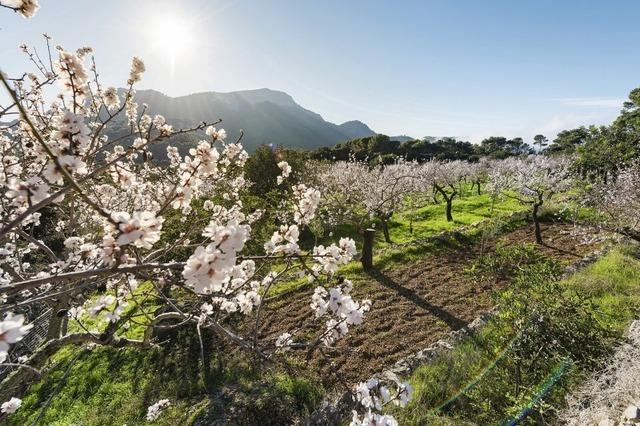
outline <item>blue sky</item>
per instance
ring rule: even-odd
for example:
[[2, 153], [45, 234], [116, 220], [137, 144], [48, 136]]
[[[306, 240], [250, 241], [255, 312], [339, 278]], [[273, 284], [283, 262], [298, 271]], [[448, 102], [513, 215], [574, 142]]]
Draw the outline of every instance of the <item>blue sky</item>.
[[266, 87], [287, 92], [301, 105], [336, 123], [358, 118], [380, 133], [419, 135], [453, 135], [477, 141], [491, 135], [521, 136], [528, 140], [539, 131], [551, 138], [560, 130], [584, 124], [603, 124], [612, 121], [630, 90], [640, 85], [640, 1], [539, 0], [531, 1], [485, 0], [481, 1], [275, 0], [89, 1], [41, 0], [41, 11], [30, 21], [0, 10], [0, 68], [15, 74], [27, 65], [17, 46], [22, 42], [39, 46], [39, 34], [45, 31], [68, 50], [87, 45], [94, 47], [103, 79], [110, 85], [124, 85], [132, 55], [142, 56], [148, 69], [139, 87], [157, 89], [173, 96], [202, 91], [228, 91]]

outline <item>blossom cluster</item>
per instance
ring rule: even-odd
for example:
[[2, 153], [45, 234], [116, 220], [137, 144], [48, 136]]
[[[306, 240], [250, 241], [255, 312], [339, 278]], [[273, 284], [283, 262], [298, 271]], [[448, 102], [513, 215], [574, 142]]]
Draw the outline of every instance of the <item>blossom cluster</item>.
[[38, 0], [0, 0], [0, 5], [7, 7], [14, 10], [19, 13], [26, 18], [30, 18], [34, 16], [39, 9], [39, 5]]
[[375, 377], [360, 383], [355, 387], [355, 394], [357, 403], [364, 409], [364, 413], [361, 418], [357, 410], [353, 411], [351, 426], [379, 425], [384, 425], [393, 426], [398, 424], [394, 417], [390, 415], [381, 414], [383, 407], [390, 403], [401, 407], [405, 407], [411, 399], [413, 390], [410, 384], [406, 382], [400, 382], [396, 376], [382, 380]]
[[317, 287], [313, 293], [311, 306], [317, 318], [330, 317], [326, 322], [326, 330], [322, 335], [321, 339], [325, 345], [329, 346], [339, 338], [346, 335], [351, 325], [359, 325], [362, 323], [365, 313], [369, 311], [371, 306], [371, 300], [364, 300], [360, 303], [354, 300], [350, 295], [353, 285], [351, 281], [345, 279], [341, 284], [328, 290], [323, 287]]
[[154, 421], [161, 415], [164, 410], [170, 406], [170, 401], [167, 399], [162, 399], [148, 407], [147, 411], [146, 420], [150, 422]]
[[4, 362], [7, 358], [7, 354], [11, 344], [13, 344], [21, 340], [28, 332], [32, 328], [32, 324], [24, 324], [25, 320], [25, 316], [21, 314], [16, 314], [8, 313], [2, 321], [0, 321], [0, 363]]

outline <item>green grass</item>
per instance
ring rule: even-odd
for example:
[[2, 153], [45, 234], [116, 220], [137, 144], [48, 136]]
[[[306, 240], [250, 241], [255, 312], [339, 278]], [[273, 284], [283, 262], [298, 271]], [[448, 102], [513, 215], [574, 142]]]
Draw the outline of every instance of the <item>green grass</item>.
[[[486, 193], [479, 195], [469, 192], [462, 198], [455, 198], [453, 202], [453, 222], [447, 222], [445, 214], [445, 203], [429, 204], [411, 211], [407, 211], [395, 214], [389, 222], [389, 227], [392, 244], [401, 244], [424, 238], [433, 236], [441, 232], [454, 230], [462, 226], [471, 225], [480, 221], [527, 209], [515, 200], [508, 198], [495, 201]], [[343, 225], [336, 228], [332, 237], [327, 239], [327, 242], [344, 237], [351, 237], [359, 243], [363, 240], [353, 226]], [[383, 250], [391, 246], [384, 241], [381, 229], [379, 224], [371, 223], [379, 230], [376, 234], [376, 249]], [[410, 224], [413, 218], [413, 233]]]
[[[403, 243], [435, 235], [443, 231], [448, 231], [456, 229], [462, 226], [470, 225], [488, 219], [525, 209], [517, 201], [510, 199], [499, 200], [494, 203], [488, 194], [484, 193], [480, 195], [469, 194], [462, 198], [456, 198], [453, 202], [453, 222], [446, 222], [444, 203], [427, 205], [414, 211], [398, 214], [390, 224], [390, 232], [393, 243]], [[381, 248], [388, 246], [381, 237], [376, 243]], [[410, 220], [413, 216], [413, 233], [410, 232]]]
[[[139, 284], [138, 288], [130, 294], [126, 294], [125, 299], [128, 303], [121, 314], [121, 318], [130, 314], [135, 322], [131, 322], [129, 328], [120, 330], [119, 329], [118, 334], [129, 339], [141, 340], [143, 338], [145, 329], [150, 317], [148, 315], [153, 312], [162, 305], [161, 300], [154, 296], [153, 285], [150, 281], [146, 281]], [[99, 333], [99, 330], [104, 330], [108, 322], [105, 316], [106, 311], [112, 311], [115, 306], [115, 302], [96, 316], [91, 316], [87, 314], [82, 315], [80, 319], [84, 327], [83, 329], [75, 319], [69, 319], [68, 333], [79, 332], [84, 332], [85, 328], [90, 331]], [[99, 295], [95, 295], [88, 299], [87, 306], [89, 306], [98, 299]]]
[[[561, 405], [565, 394], [585, 377], [588, 371], [585, 364], [602, 362], [602, 355], [597, 347], [600, 343], [597, 338], [593, 339], [593, 352], [600, 355], [586, 361], [572, 363], [568, 371], [561, 370], [561, 362], [551, 358], [539, 364], [540, 370], [534, 372], [539, 380], [528, 384], [527, 390], [520, 395], [513, 395], [515, 360], [524, 364], [531, 362], [532, 354], [526, 351], [523, 359], [517, 357], [515, 349], [527, 338], [517, 334], [525, 318], [502, 317], [502, 312], [476, 335], [460, 343], [451, 351], [439, 357], [433, 362], [417, 369], [409, 378], [415, 390], [414, 399], [405, 410], [395, 412], [402, 424], [463, 424], [467, 421], [484, 424], [497, 424], [514, 417], [538, 396], [545, 396], [535, 408], [540, 411], [548, 410], [550, 405]], [[624, 247], [615, 249], [592, 265], [559, 284], [566, 296], [589, 302], [567, 318], [545, 318], [545, 324], [552, 329], [548, 333], [574, 333], [572, 321], [587, 318], [586, 311], [593, 312], [592, 329], [583, 331], [598, 336], [611, 335], [613, 339], [619, 339], [632, 320], [638, 318], [640, 302], [640, 264], [638, 247]], [[587, 338], [582, 344], [560, 341], [558, 352], [589, 353], [591, 340]], [[527, 296], [532, 300], [542, 296], [535, 289]], [[453, 397], [455, 401], [448, 405], [442, 405]], [[529, 417], [525, 422], [534, 423]]]
[[[139, 425], [146, 424], [147, 407], [161, 399], [168, 398], [172, 404], [153, 425], [188, 425], [201, 415], [218, 416], [234, 407], [237, 418], [265, 418], [264, 424], [279, 424], [283, 421], [311, 411], [320, 402], [322, 390], [309, 380], [282, 373], [255, 370], [238, 355], [228, 361], [221, 373], [215, 367], [205, 386], [199, 355], [199, 346], [193, 330], [184, 330], [163, 346], [147, 350], [127, 348], [96, 347], [90, 350], [83, 347], [65, 347], [52, 357], [50, 371], [38, 382], [32, 385], [24, 396], [22, 407], [7, 420], [10, 425], [32, 424], [48, 400], [53, 397], [40, 420], [40, 424], [53, 425], [99, 425], [116, 424]], [[216, 365], [216, 357], [212, 355], [212, 366]]]
[[[424, 243], [399, 247], [395, 245], [408, 243], [435, 236], [444, 231], [451, 231], [489, 219], [497, 219], [512, 213], [528, 209], [509, 197], [494, 202], [488, 193], [477, 194], [467, 190], [462, 198], [456, 198], [453, 202], [453, 222], [447, 222], [444, 203], [427, 205], [413, 210], [394, 215], [389, 223], [389, 227], [392, 244], [388, 244], [384, 240], [379, 223], [372, 222], [365, 225], [377, 227], [374, 254], [374, 264], [381, 269], [389, 268], [420, 258], [445, 244], [457, 244], [456, 241]], [[362, 245], [362, 237], [352, 225], [343, 224], [335, 228], [330, 236], [319, 241], [323, 244], [330, 244], [344, 237], [354, 238], [359, 249]], [[293, 289], [306, 283], [306, 278], [278, 282], [269, 292], [270, 297]], [[340, 268], [340, 274], [355, 277], [362, 275], [363, 271], [360, 262], [354, 261]], [[479, 228], [466, 232], [467, 240], [457, 242], [465, 245], [480, 234]], [[411, 218], [413, 218], [413, 232], [411, 232]]]
[[[50, 425], [93, 425], [112, 424], [116, 412], [118, 424], [137, 425], [145, 424], [146, 408], [160, 399], [169, 398], [172, 404], [154, 424], [165, 425], [191, 424], [195, 418], [211, 414], [215, 416], [234, 406], [237, 421], [263, 418], [263, 424], [283, 424], [295, 417], [311, 411], [320, 401], [323, 391], [314, 381], [273, 371], [259, 372], [237, 354], [220, 361], [225, 363], [223, 373], [216, 370], [205, 379], [201, 368], [200, 349], [193, 330], [184, 330], [168, 339], [161, 339], [163, 345], [147, 350], [124, 348], [96, 347], [90, 350], [80, 347], [65, 347], [49, 360], [47, 375], [31, 386], [23, 397], [23, 405], [7, 422], [13, 425], [31, 424], [52, 397], [39, 423]], [[499, 347], [477, 342], [493, 342], [494, 336], [504, 339], [505, 329], [489, 325], [477, 340], [466, 342], [456, 349], [447, 362], [439, 362], [419, 370], [412, 379], [417, 391], [416, 402], [405, 412], [399, 413], [408, 424], [416, 424], [427, 418], [446, 424], [451, 419], [444, 417], [428, 417], [426, 408], [432, 407], [465, 385], [473, 375], [485, 368], [488, 360], [494, 359]], [[395, 215], [389, 225], [393, 243], [406, 243], [524, 209], [515, 201], [508, 199], [493, 203], [489, 196], [469, 193], [453, 202], [453, 222], [446, 222], [443, 204], [425, 206], [413, 212]], [[593, 275], [575, 281], [596, 296], [604, 312], [611, 313], [611, 328], [620, 331], [634, 312], [629, 306], [631, 299], [637, 304], [637, 285], [631, 283], [639, 267], [636, 263], [624, 266], [630, 255], [619, 250], [593, 266]], [[471, 243], [482, 234], [482, 229], [472, 228], [462, 238], [394, 248], [383, 242], [381, 231], [377, 233], [375, 264], [379, 267], [389, 268], [434, 252], [445, 244], [462, 245]], [[352, 262], [341, 269], [341, 273], [349, 277], [359, 278], [363, 273], [359, 262]], [[335, 230], [331, 242], [349, 235], [362, 243], [353, 227], [343, 226]], [[290, 280], [273, 288], [271, 295], [299, 286], [305, 280]], [[139, 324], [121, 332], [129, 338], [141, 339], [144, 326]], [[104, 319], [99, 318], [83, 318], [89, 329], [100, 328]], [[214, 352], [219, 342], [212, 341], [210, 361], [214, 366], [219, 360]], [[154, 299], [141, 302], [146, 311], [156, 307]], [[135, 294], [142, 295], [152, 284], [147, 282], [141, 284]], [[124, 311], [135, 313], [139, 308], [132, 304]], [[413, 233], [409, 229], [410, 215], [414, 216]], [[70, 331], [80, 331], [79, 327], [70, 322]]]

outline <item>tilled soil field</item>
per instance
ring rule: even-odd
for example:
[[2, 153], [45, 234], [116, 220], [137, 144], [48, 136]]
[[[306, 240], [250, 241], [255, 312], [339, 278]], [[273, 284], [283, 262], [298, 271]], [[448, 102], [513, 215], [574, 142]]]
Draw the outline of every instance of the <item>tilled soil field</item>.
[[[480, 244], [459, 248], [443, 248], [419, 261], [388, 270], [372, 272], [361, 277], [347, 277], [355, 282], [352, 294], [355, 300], [372, 299], [372, 307], [361, 326], [351, 328], [348, 335], [336, 344], [335, 349], [326, 352], [332, 360], [330, 366], [319, 353], [307, 361], [302, 355], [298, 362], [310, 362], [311, 366], [323, 372], [322, 377], [325, 386], [330, 390], [342, 379], [347, 383], [355, 383], [383, 370], [407, 355], [427, 347], [454, 330], [458, 330], [492, 308], [492, 293], [508, 284], [500, 281], [480, 285], [464, 272], [480, 254]], [[312, 290], [304, 290], [287, 296], [273, 303], [265, 313], [260, 335], [273, 340], [284, 331], [298, 330], [298, 337], [313, 329], [323, 328], [323, 324], [312, 324], [313, 315], [310, 305]], [[570, 224], [544, 224], [543, 229], [544, 245], [537, 248], [544, 254], [570, 264], [599, 248], [599, 243], [584, 244], [572, 231], [576, 229]], [[484, 245], [484, 251], [490, 253], [498, 242], [506, 245], [535, 242], [533, 226], [529, 225], [495, 238]]]

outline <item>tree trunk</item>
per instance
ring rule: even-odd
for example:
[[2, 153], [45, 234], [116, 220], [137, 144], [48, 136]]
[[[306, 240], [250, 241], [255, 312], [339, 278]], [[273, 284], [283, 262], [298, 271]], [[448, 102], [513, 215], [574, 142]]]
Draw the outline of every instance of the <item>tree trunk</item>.
[[452, 212], [452, 201], [458, 193], [457, 189], [452, 187], [453, 191], [450, 195], [442, 188], [437, 185], [436, 184], [435, 188], [442, 196], [446, 202], [446, 217], [448, 222], [453, 221]]
[[541, 232], [540, 224], [538, 216], [538, 211], [540, 206], [541, 205], [537, 203], [533, 205], [533, 211], [532, 216], [535, 228], [535, 231], [536, 243], [541, 244], [543, 243]]
[[615, 229], [615, 233], [616, 232], [629, 238], [630, 238], [635, 241], [640, 242], [640, 232], [635, 230], [631, 228], [621, 228]]
[[387, 219], [383, 219], [382, 222], [382, 226], [385, 242], [390, 243], [392, 243], [389, 232]]
[[62, 320], [60, 335], [62, 337], [63, 337], [67, 334], [68, 330], [68, 317], [66, 314], [65, 316]]
[[363, 238], [363, 244], [361, 262], [364, 270], [369, 270], [373, 268], [373, 249], [375, 238], [375, 229], [368, 229], [364, 231]]
[[452, 198], [454, 197], [445, 197], [446, 203], [446, 217], [448, 222], [449, 222], [453, 221], [452, 212]]
[[47, 330], [47, 334], [45, 340], [46, 341], [57, 339], [61, 336], [61, 332], [64, 318], [67, 316], [66, 311], [68, 304], [68, 297], [62, 296], [52, 307], [52, 311]]
[[477, 195], [481, 195], [481, 186], [480, 182], [477, 182]]

